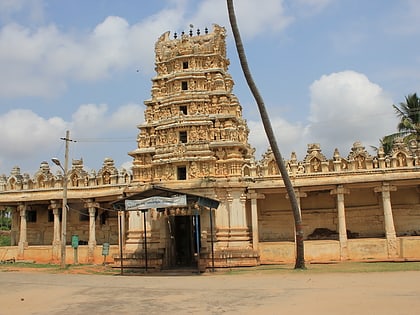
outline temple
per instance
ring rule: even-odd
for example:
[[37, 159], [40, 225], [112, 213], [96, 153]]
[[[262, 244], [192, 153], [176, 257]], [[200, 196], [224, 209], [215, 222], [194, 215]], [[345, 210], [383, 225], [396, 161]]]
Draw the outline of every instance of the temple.
[[[295, 238], [293, 214], [282, 179], [270, 148], [258, 161], [248, 141], [249, 130], [238, 99], [233, 93], [234, 82], [228, 71], [229, 61], [226, 56], [226, 30], [216, 24], [211, 31], [192, 31], [172, 36], [166, 31], [155, 44], [155, 75], [152, 79], [151, 98], [145, 101], [144, 122], [138, 125], [137, 143], [129, 154], [133, 159], [132, 170], [117, 169], [112, 158], [105, 158], [101, 170], [86, 172], [82, 160], [73, 160], [67, 176], [52, 173], [48, 162], [42, 162], [34, 176], [23, 174], [17, 166], [7, 175], [0, 175], [0, 207], [12, 211], [11, 247], [0, 247], [0, 259], [30, 259], [40, 262], [59, 262], [61, 242], [66, 242], [67, 262], [73, 263], [73, 248], [78, 248], [78, 262], [124, 264], [128, 266], [161, 269], [196, 267], [203, 271], [211, 267], [251, 266], [293, 262], [295, 258]], [[336, 150], [330, 159], [326, 157], [317, 143], [308, 144], [306, 156], [300, 161], [294, 153], [285, 161], [298, 199], [304, 228], [306, 261], [380, 260], [420, 259], [420, 147], [413, 139], [408, 144], [396, 138], [390, 153], [385, 154], [381, 147], [373, 157], [358, 140], [345, 156]], [[68, 206], [67, 239], [62, 241], [60, 231], [64, 177], [67, 181]], [[104, 244], [109, 245], [109, 255], [103, 256]]]

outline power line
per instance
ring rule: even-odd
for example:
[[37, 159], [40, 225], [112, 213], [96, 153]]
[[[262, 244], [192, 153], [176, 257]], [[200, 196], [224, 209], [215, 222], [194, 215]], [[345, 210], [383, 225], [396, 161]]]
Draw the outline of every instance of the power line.
[[136, 139], [131, 137], [130, 138], [126, 137], [128, 138], [80, 138], [76, 141], [81, 142], [109, 142], [107, 143], [116, 142], [131, 142], [136, 141]]

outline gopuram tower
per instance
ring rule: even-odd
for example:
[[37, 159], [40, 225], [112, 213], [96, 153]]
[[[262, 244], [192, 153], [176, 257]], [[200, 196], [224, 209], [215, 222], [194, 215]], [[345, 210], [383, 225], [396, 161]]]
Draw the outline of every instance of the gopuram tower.
[[[227, 72], [229, 61], [226, 56], [226, 29], [215, 24], [211, 33], [206, 29], [202, 35], [198, 29], [195, 36], [191, 29], [188, 34], [183, 33], [179, 36], [175, 33], [171, 40], [167, 31], [157, 41], [155, 47], [156, 58], [155, 63], [156, 76], [152, 80], [151, 99], [144, 102], [146, 106], [144, 123], [138, 126], [138, 148], [129, 153], [133, 158], [133, 191], [153, 185], [157, 185], [176, 190], [217, 199], [220, 203], [214, 215], [214, 230], [208, 223], [211, 218], [208, 210], [200, 210], [200, 254], [203, 261], [208, 261], [212, 232], [215, 250], [213, 257], [217, 266], [231, 266], [238, 263], [252, 265], [257, 263], [258, 255], [251, 245], [249, 206], [247, 202], [247, 183], [243, 179], [250, 176], [255, 168], [253, 150], [248, 142], [249, 130], [242, 116], [242, 109], [236, 96], [232, 93], [233, 83], [231, 75]], [[168, 236], [182, 216], [189, 222], [187, 217], [192, 215], [193, 209], [180, 209], [167, 217], [168, 222], [176, 223], [168, 232], [166, 223], [150, 225], [147, 229], [151, 239], [150, 251], [165, 252], [166, 257], [171, 250], [171, 240]], [[130, 222], [127, 244], [131, 244], [136, 248], [141, 242], [141, 223]]]
[[215, 24], [213, 31], [209, 33], [207, 29], [201, 35], [199, 29], [196, 35], [190, 30], [189, 34], [175, 35], [173, 40], [169, 38], [169, 32], [164, 33], [157, 41], [155, 47], [156, 58], [155, 63], [156, 76], [152, 80], [151, 99], [145, 101], [145, 122], [139, 126], [138, 148], [129, 153], [133, 158], [133, 181], [146, 183], [188, 180], [208, 178], [242, 177], [243, 167], [252, 158], [252, 151], [248, 141], [248, 128], [241, 112], [241, 107], [236, 96], [232, 93], [233, 81], [231, 75], [227, 72], [229, 61], [226, 57], [225, 29]]

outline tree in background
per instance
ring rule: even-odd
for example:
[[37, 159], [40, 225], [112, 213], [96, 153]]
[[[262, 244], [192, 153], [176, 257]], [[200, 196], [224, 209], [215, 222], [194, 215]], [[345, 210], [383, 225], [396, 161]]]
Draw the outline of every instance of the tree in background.
[[11, 213], [10, 208], [5, 207], [7, 208], [0, 210], [0, 230], [10, 230], [11, 228]]
[[237, 50], [240, 62], [245, 78], [258, 106], [264, 128], [271, 148], [279, 169], [288, 194], [294, 216], [296, 239], [296, 256], [295, 269], [305, 269], [304, 253], [303, 230], [300, 208], [299, 207], [294, 190], [283, 159], [279, 150], [267, 111], [262, 97], [259, 92], [251, 74], [246, 57], [239, 31], [234, 10], [233, 0], [227, 0], [227, 4], [230, 23], [234, 37]]
[[370, 145], [372, 146], [370, 146], [374, 151], [378, 153], [379, 152], [379, 148], [383, 148], [382, 149], [385, 155], [387, 155], [391, 152], [392, 148], [393, 142], [397, 134], [392, 134], [394, 135], [389, 135], [382, 137], [383, 138], [379, 140], [380, 144], [380, 146], [378, 147]]
[[405, 141], [408, 141], [412, 139], [416, 139], [418, 146], [420, 142], [420, 99], [415, 92], [405, 97], [405, 102], [402, 102], [397, 105], [394, 104], [393, 107], [397, 115], [400, 120], [397, 127], [400, 136], [404, 137]]
[[[380, 146], [383, 150], [386, 155], [390, 153], [395, 139], [398, 138], [403, 138], [403, 141], [408, 144], [410, 140], [416, 140], [417, 144], [417, 152], [420, 148], [420, 99], [415, 92], [405, 97], [405, 102], [402, 102], [398, 105], [392, 104], [396, 114], [400, 120], [397, 126], [398, 132], [388, 135], [384, 136], [380, 141]], [[371, 146], [378, 153], [379, 148]]]
[[11, 213], [10, 208], [5, 207], [7, 208], [0, 210], [0, 246], [10, 246], [11, 244], [10, 232], [11, 226]]

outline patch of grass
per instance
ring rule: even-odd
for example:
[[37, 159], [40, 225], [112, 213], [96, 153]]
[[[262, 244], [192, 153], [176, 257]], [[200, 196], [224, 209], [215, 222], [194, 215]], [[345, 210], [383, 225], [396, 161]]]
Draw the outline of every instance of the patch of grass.
[[17, 272], [21, 271], [28, 272], [41, 272], [57, 274], [63, 273], [70, 274], [82, 274], [111, 275], [115, 275], [118, 271], [114, 270], [110, 266], [83, 264], [75, 265], [71, 264], [67, 264], [65, 268], [61, 268], [60, 264], [43, 264], [27, 262], [17, 262], [15, 263], [0, 264], [0, 272]]
[[287, 274], [294, 273], [351, 273], [378, 272], [414, 271], [420, 271], [420, 262], [339, 262], [335, 263], [316, 263], [312, 264], [308, 263], [306, 265], [306, 269], [294, 269], [294, 264], [272, 265], [263, 265], [255, 267], [224, 269], [218, 269], [217, 273], [229, 274], [233, 275], [237, 274], [254, 273], [264, 274], [275, 273], [283, 273]]
[[13, 265], [17, 267], [28, 268], [35, 268], [40, 269], [51, 268], [55, 268], [59, 267], [57, 265], [49, 264], [42, 264], [26, 262], [17, 262]]
[[420, 262], [340, 262], [342, 263], [330, 264], [310, 264], [307, 269], [312, 272], [351, 272], [384, 272], [407, 271], [420, 271]]

